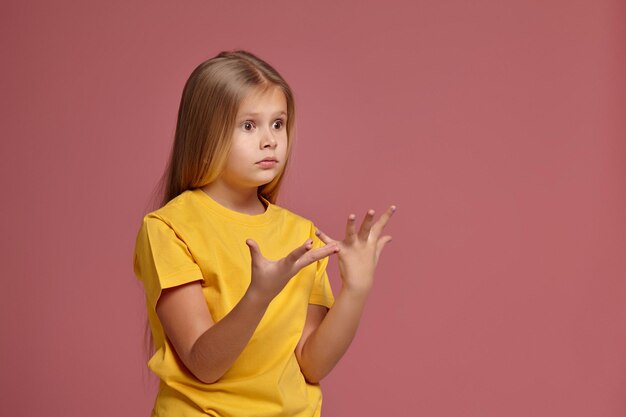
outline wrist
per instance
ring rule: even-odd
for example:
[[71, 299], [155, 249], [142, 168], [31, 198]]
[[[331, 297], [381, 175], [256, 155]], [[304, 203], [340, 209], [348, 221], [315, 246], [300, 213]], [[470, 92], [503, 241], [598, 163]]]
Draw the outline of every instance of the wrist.
[[252, 307], [259, 309], [265, 310], [268, 306], [272, 300], [272, 298], [265, 296], [261, 292], [256, 290], [250, 286], [244, 294], [241, 301], [244, 301]]
[[372, 288], [372, 285], [363, 285], [365, 284], [357, 285], [349, 285], [344, 283], [341, 289], [340, 294], [350, 298], [363, 299], [367, 299]]

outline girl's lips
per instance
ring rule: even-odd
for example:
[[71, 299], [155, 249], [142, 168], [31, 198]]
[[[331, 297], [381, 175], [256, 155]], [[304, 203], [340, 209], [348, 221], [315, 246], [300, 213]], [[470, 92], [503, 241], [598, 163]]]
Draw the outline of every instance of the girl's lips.
[[273, 168], [279, 162], [275, 159], [269, 158], [267, 158], [255, 163], [259, 166], [263, 168]]

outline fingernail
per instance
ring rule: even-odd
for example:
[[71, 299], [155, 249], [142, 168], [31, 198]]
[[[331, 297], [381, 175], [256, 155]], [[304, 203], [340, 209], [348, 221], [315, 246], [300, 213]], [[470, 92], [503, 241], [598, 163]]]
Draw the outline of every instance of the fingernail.
[[395, 205], [392, 205], [391, 208], [392, 212], [395, 212], [397, 208]]
[[375, 211], [371, 209], [368, 211], [369, 216], [370, 215], [374, 215], [375, 213]]
[[322, 233], [318, 230], [316, 230], [315, 235], [318, 236]]

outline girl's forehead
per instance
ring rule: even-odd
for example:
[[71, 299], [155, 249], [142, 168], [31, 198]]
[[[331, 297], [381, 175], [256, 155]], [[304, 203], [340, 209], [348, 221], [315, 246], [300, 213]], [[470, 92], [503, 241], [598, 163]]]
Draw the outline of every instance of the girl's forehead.
[[266, 88], [256, 87], [251, 88], [245, 95], [240, 104], [238, 113], [259, 113], [270, 112], [268, 113], [282, 112], [287, 113], [287, 101], [284, 93], [278, 86], [271, 86]]

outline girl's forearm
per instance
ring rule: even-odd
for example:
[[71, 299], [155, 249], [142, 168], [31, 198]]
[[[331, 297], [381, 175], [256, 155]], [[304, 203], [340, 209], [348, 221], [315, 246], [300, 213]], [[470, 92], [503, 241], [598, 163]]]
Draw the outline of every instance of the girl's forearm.
[[263, 257], [257, 244], [249, 238], [246, 242], [250, 249], [252, 264], [252, 273], [250, 286], [240, 301], [226, 316], [203, 332], [192, 345], [184, 363], [197, 378], [206, 383], [213, 383], [223, 376], [232, 366], [250, 340], [271, 301], [301, 268], [325, 258], [336, 251], [336, 245], [328, 245], [312, 250], [312, 240], [308, 239], [304, 244], [290, 252], [286, 257], [276, 261], [270, 261]]
[[368, 211], [358, 231], [355, 224], [356, 216], [352, 214], [348, 217], [345, 239], [337, 242], [319, 230], [315, 233], [327, 245], [338, 244], [339, 267], [342, 278], [343, 287], [333, 306], [323, 319], [315, 318], [319, 325], [304, 340], [301, 349], [296, 351], [301, 369], [308, 382], [318, 382], [329, 373], [343, 355], [353, 340], [370, 290], [373, 284], [374, 273], [380, 255], [385, 245], [391, 240], [391, 236], [382, 235], [383, 229], [397, 208], [392, 206], [374, 223], [374, 209]]
[[224, 317], [213, 325], [200, 336], [193, 345], [189, 354], [187, 366], [194, 375], [204, 383], [213, 383], [220, 379], [232, 366], [250, 340], [265, 312], [269, 303], [265, 300], [248, 291], [234, 308]]
[[367, 298], [369, 291], [357, 291], [349, 290], [343, 287], [333, 305], [315, 331], [313, 331], [304, 344], [300, 357], [300, 367], [308, 382], [317, 383], [331, 371], [344, 354], [350, 345], [356, 333]]

